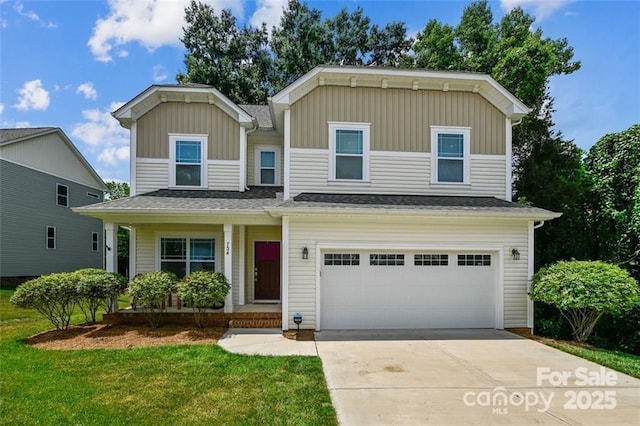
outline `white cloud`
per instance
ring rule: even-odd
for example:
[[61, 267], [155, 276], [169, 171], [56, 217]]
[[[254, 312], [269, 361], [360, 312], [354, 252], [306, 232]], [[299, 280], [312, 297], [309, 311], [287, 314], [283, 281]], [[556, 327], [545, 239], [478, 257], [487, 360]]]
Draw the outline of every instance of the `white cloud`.
[[[124, 45], [131, 42], [137, 42], [151, 51], [163, 45], [180, 45], [179, 38], [183, 35], [184, 17], [184, 9], [190, 4], [190, 0], [109, 0], [109, 15], [103, 18], [99, 18], [96, 22], [91, 36], [87, 44], [96, 60], [104, 62], [112, 61], [112, 51], [115, 47]], [[243, 10], [243, 0], [205, 0], [202, 2], [212, 5], [216, 13], [225, 8], [229, 8], [237, 15], [241, 15]]]
[[120, 58], [125, 58], [129, 56], [129, 52], [126, 50], [120, 50], [117, 52], [117, 56]]
[[[19, 15], [24, 17], [32, 21], [40, 23], [43, 27], [48, 28], [57, 28], [57, 24], [50, 21], [46, 23], [37, 13], [32, 10], [25, 10], [24, 5], [20, 2], [15, 2], [14, 8]], [[3, 29], [6, 25], [6, 22], [3, 22]]]
[[288, 5], [288, 0], [257, 0], [256, 5], [256, 9], [250, 20], [250, 24], [256, 27], [260, 26], [264, 21], [267, 25], [268, 32], [271, 32], [273, 26], [279, 25], [284, 9]]
[[14, 123], [13, 127], [18, 128], [27, 128], [31, 127], [31, 124], [27, 121], [19, 121]]
[[0, 116], [3, 112], [5, 107], [4, 104], [0, 103]]
[[94, 87], [92, 82], [88, 81], [88, 82], [83, 83], [77, 87], [76, 93], [80, 93], [84, 95], [85, 99], [97, 100], [97, 95], [98, 95], [96, 90]]
[[154, 82], [158, 83], [163, 81], [167, 79], [168, 77], [168, 72], [162, 65], [158, 64], [153, 67], [153, 73], [152, 77]]
[[116, 166], [120, 162], [129, 160], [130, 151], [128, 146], [123, 146], [121, 147], [110, 147], [105, 149], [99, 154], [98, 158], [98, 162], [108, 165], [112, 166]]
[[575, 1], [576, 0], [500, 0], [501, 6], [506, 12], [516, 7], [521, 7], [527, 10], [531, 10], [537, 21], [539, 22], [553, 14], [567, 5]]
[[41, 80], [37, 79], [25, 83], [22, 88], [18, 91], [20, 95], [18, 102], [15, 106], [17, 109], [25, 111], [32, 110], [45, 110], [49, 107], [50, 99], [49, 94], [47, 90], [43, 88]]

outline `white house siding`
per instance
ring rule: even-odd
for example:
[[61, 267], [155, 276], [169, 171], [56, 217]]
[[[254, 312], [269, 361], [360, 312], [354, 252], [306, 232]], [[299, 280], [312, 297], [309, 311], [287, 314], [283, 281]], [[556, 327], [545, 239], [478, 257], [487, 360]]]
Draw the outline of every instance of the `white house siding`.
[[162, 159], [145, 159], [145, 161], [138, 160], [136, 163], [136, 179], [135, 181], [136, 187], [133, 193], [140, 194], [151, 192], [163, 188], [167, 188], [169, 185], [169, 167], [168, 160]]
[[213, 190], [237, 191], [239, 183], [240, 166], [238, 161], [209, 161], [207, 166], [208, 170], [208, 189]]
[[370, 182], [355, 183], [329, 182], [329, 151], [325, 150], [297, 148], [291, 150], [290, 185], [291, 197], [303, 192], [348, 193], [367, 193], [429, 195], [493, 196], [500, 198], [505, 198], [506, 166], [504, 156], [495, 155], [471, 156], [471, 184], [466, 186], [444, 185], [431, 186], [431, 157], [427, 154], [372, 151], [370, 155]]
[[[339, 244], [344, 247], [360, 244], [372, 244], [390, 248], [403, 245], [407, 247], [436, 249], [454, 246], [498, 246], [492, 250], [503, 249], [503, 299], [504, 327], [527, 327], [527, 274], [528, 256], [527, 247], [527, 220], [517, 219], [462, 218], [420, 218], [414, 217], [367, 218], [359, 217], [291, 217], [289, 232], [289, 288], [288, 297], [289, 327], [295, 327], [291, 320], [291, 313], [299, 312], [304, 315], [304, 328], [316, 328], [316, 247], [318, 243], [329, 244]], [[517, 248], [521, 255], [520, 260], [514, 261], [511, 254], [511, 248]], [[309, 259], [303, 260], [300, 255], [304, 246], [309, 248]]]

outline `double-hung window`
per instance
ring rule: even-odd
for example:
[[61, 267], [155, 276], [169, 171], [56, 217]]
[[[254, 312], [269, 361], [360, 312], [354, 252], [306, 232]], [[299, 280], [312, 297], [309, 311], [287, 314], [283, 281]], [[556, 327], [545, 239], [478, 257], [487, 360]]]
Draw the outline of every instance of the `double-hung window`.
[[56, 184], [56, 204], [59, 206], [65, 207], [69, 207], [69, 187], [65, 185], [61, 184]]
[[204, 270], [215, 271], [216, 253], [215, 238], [185, 237], [160, 237], [160, 270], [165, 271], [172, 272], [179, 278], [199, 270]]
[[257, 145], [255, 149], [255, 185], [280, 185], [280, 148], [275, 146], [261, 146]]
[[174, 187], [201, 188], [206, 187], [206, 155], [208, 139], [207, 135], [182, 135], [170, 134], [170, 186]]
[[431, 182], [438, 184], [466, 184], [470, 183], [469, 171], [470, 165], [470, 128], [460, 127], [439, 127], [431, 126], [432, 171]]
[[329, 122], [330, 171], [329, 180], [360, 181], [369, 181], [369, 175], [370, 123], [343, 123]]

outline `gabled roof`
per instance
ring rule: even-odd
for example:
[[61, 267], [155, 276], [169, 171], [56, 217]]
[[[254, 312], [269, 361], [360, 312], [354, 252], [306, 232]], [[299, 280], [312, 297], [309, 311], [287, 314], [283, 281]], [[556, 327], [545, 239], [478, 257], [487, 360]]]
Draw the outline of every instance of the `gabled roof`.
[[244, 127], [254, 127], [258, 124], [251, 115], [212, 86], [191, 83], [187, 84], [176, 84], [152, 85], [112, 113], [113, 117], [119, 121], [123, 127], [129, 128], [133, 122], [159, 104], [171, 101], [189, 103], [207, 103], [211, 105], [215, 105]]
[[102, 179], [63, 131], [59, 128], [55, 127], [39, 127], [37, 128], [27, 128], [5, 129], [0, 129], [0, 146], [5, 146], [22, 142], [46, 135], [56, 133], [60, 138], [68, 147], [95, 180], [98, 185], [98, 188], [104, 191], [109, 191]]
[[405, 69], [386, 67], [345, 66], [331, 65], [322, 65], [315, 68], [272, 97], [269, 101], [272, 108], [277, 126], [283, 126], [283, 112], [291, 105], [319, 86], [332, 85], [354, 87], [401, 88], [416, 90], [464, 91], [480, 94], [507, 117], [517, 121], [528, 114], [531, 110], [489, 75], [480, 73], [425, 70], [427, 69]]

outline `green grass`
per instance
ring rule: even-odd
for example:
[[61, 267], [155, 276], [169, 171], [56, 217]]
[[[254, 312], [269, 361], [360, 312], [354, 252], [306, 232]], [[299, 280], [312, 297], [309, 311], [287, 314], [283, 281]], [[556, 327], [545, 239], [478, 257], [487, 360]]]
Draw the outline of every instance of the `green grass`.
[[[337, 425], [336, 414], [331, 404], [319, 357], [266, 357], [229, 354], [215, 345], [188, 345], [139, 348], [120, 350], [90, 350], [60, 351], [35, 349], [23, 343], [22, 339], [52, 327], [38, 312], [16, 308], [7, 301], [13, 290], [0, 290], [0, 424], [15, 425], [23, 424], [146, 425], [187, 424], [260, 424]], [[82, 314], [74, 316], [74, 323], [82, 322]]]
[[640, 356], [622, 352], [592, 347], [578, 346], [569, 343], [555, 341], [551, 342], [547, 342], [547, 345], [563, 351], [580, 357], [634, 377], [640, 378]]

